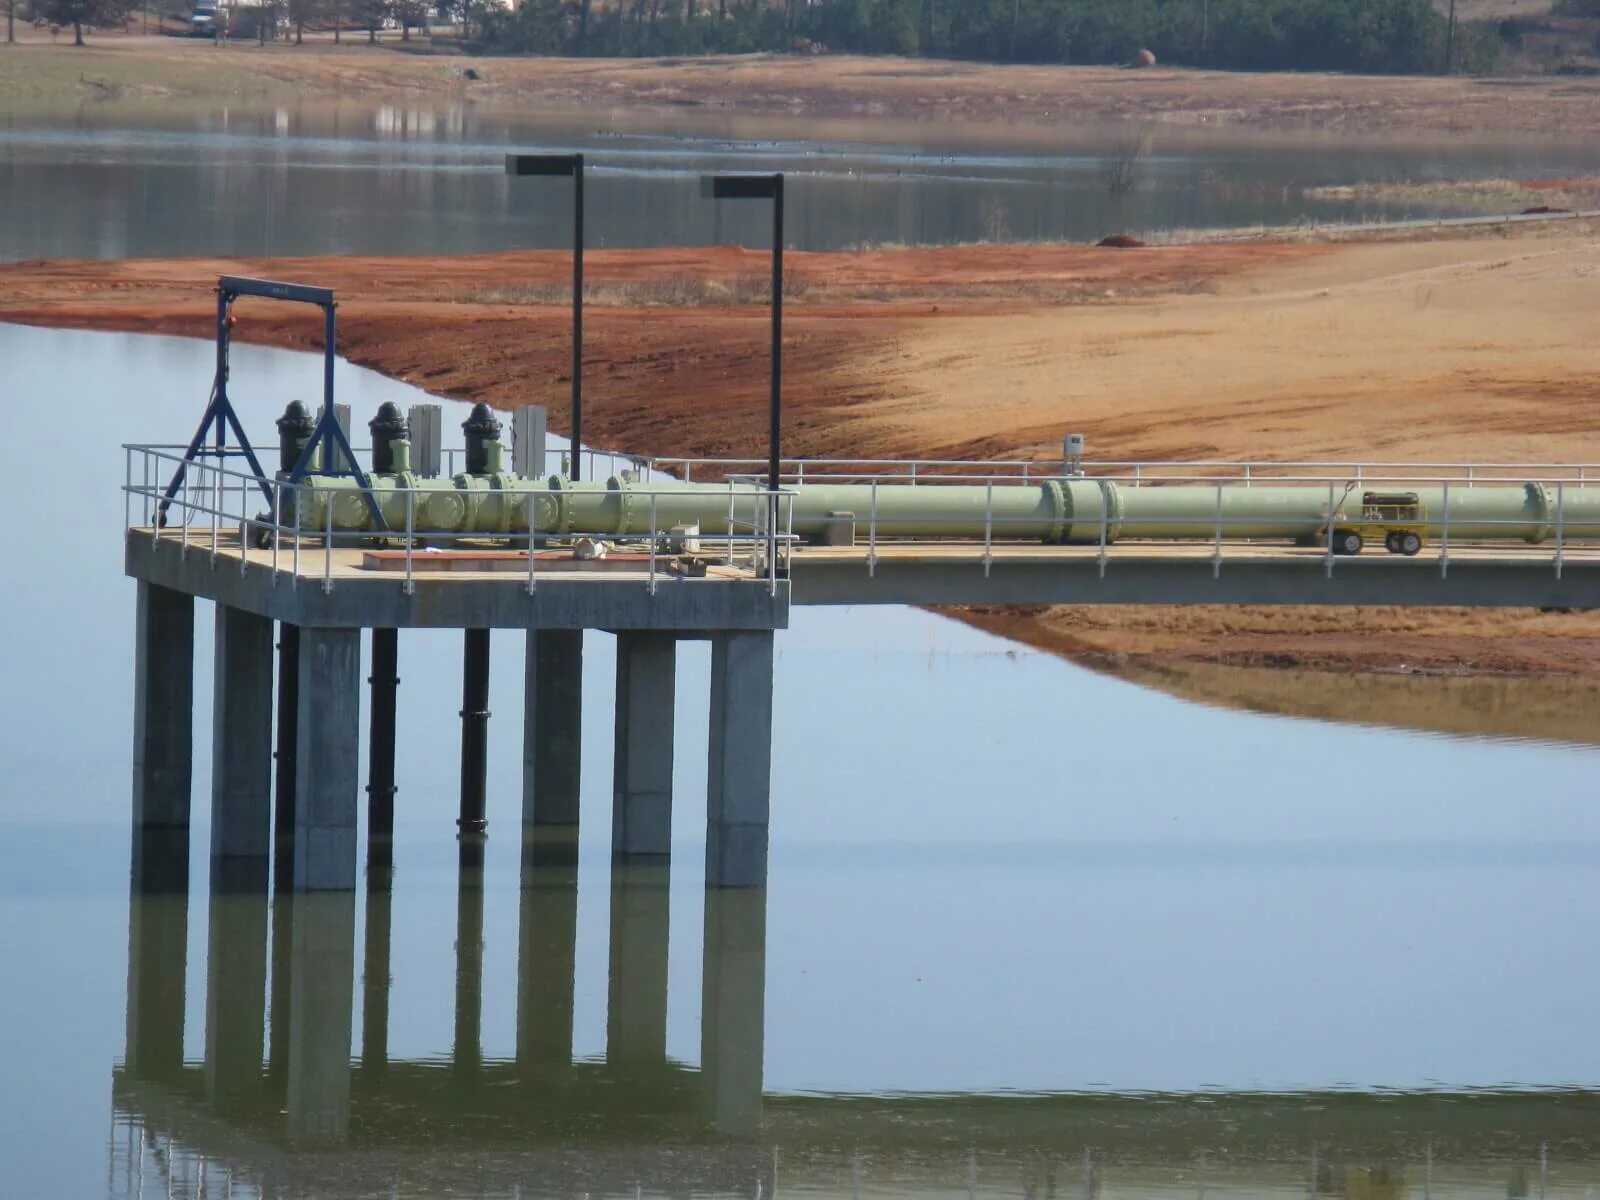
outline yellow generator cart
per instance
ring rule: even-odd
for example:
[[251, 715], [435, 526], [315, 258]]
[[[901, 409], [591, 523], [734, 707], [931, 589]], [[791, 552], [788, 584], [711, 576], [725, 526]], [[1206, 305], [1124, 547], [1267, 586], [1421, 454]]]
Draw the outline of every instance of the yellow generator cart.
[[1342, 520], [1333, 530], [1333, 550], [1335, 554], [1352, 555], [1359, 554], [1367, 542], [1382, 538], [1385, 548], [1391, 553], [1413, 556], [1419, 552], [1424, 544], [1426, 511], [1415, 492], [1387, 492], [1367, 491], [1362, 494], [1359, 521]]

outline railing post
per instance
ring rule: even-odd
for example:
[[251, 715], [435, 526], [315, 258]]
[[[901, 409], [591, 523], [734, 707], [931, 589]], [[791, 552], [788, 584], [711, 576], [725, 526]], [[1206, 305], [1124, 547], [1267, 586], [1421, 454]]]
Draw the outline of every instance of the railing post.
[[300, 546], [301, 540], [300, 531], [303, 512], [303, 484], [289, 484], [294, 490], [294, 508], [296, 519], [295, 535], [293, 544], [292, 579], [292, 588], [297, 588], [300, 575]]
[[1447, 578], [1449, 558], [1450, 484], [1446, 479], [1443, 484], [1443, 502], [1441, 548], [1440, 564], [1441, 572], [1441, 578]]
[[1555, 556], [1555, 576], [1558, 581], [1562, 578], [1564, 562], [1564, 482], [1557, 482], [1557, 491], [1556, 551]]
[[[413, 565], [415, 489], [409, 485], [406, 490], [406, 513], [405, 574], [403, 582], [403, 591], [407, 596], [415, 593]], [[532, 544], [530, 539], [530, 554]]]
[[1335, 518], [1335, 498], [1334, 494], [1335, 484], [1330, 478], [1328, 485], [1327, 521], [1325, 531], [1325, 552], [1324, 557], [1325, 577], [1332, 578], [1334, 564], [1333, 541]]
[[528, 531], [528, 541], [527, 545], [528, 563], [527, 577], [525, 583], [525, 593], [532, 598], [536, 590], [535, 570], [536, 554], [535, 525], [535, 506], [536, 496], [530, 491], [524, 498]]
[[1252, 465], [1246, 462], [1243, 466], [1244, 487], [1248, 488], [1252, 486]]
[[1215, 526], [1213, 564], [1213, 579], [1219, 578], [1222, 559], [1223, 495], [1223, 482], [1219, 480], [1216, 487]]
[[992, 557], [993, 481], [991, 477], [986, 484], [985, 540], [984, 545], [984, 572], [986, 578], [990, 577]]
[[274, 588], [277, 584], [279, 567], [280, 545], [282, 533], [282, 487], [274, 487], [272, 491], [273, 503], [273, 526], [271, 536], [272, 558], [272, 581]]
[[656, 593], [656, 577], [657, 555], [660, 534], [657, 517], [657, 493], [652, 492], [650, 496], [650, 542], [648, 591], [653, 597]]
[[1105, 480], [1100, 480], [1098, 489], [1099, 495], [1100, 515], [1098, 567], [1099, 577], [1103, 579], [1106, 573], [1109, 519], [1108, 486]]
[[333, 544], [333, 494], [330, 488], [326, 501], [326, 525], [324, 575], [322, 587], [325, 594], [331, 593], [332, 587], [332, 579], [331, 575]]
[[215, 568], [219, 550], [220, 516], [223, 505], [225, 482], [221, 474], [222, 468], [219, 464], [212, 467], [211, 477], [212, 481], [211, 494], [211, 551], [210, 566]]
[[875, 576], [876, 551], [877, 533], [876, 527], [878, 495], [878, 480], [874, 478], [871, 485], [871, 490], [869, 524], [869, 549], [868, 558], [869, 578]]

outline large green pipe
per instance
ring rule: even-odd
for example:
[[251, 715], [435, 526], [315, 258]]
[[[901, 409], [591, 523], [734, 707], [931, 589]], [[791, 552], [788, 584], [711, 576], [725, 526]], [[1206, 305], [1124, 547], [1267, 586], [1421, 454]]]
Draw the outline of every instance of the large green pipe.
[[[871, 527], [879, 537], [1026, 540], [1090, 544], [1138, 539], [1207, 540], [1221, 531], [1223, 538], [1310, 539], [1327, 530], [1331, 503], [1335, 528], [1362, 524], [1364, 485], [1283, 485], [1260, 487], [1189, 485], [1121, 487], [1109, 481], [1073, 478], [1034, 484], [834, 484], [797, 486], [782, 501], [792, 509], [792, 532], [803, 537], [821, 537], [833, 523], [853, 519], [859, 538]], [[613, 478], [603, 483], [524, 479], [503, 470], [503, 448], [489, 442], [488, 472], [445, 480], [420, 479], [410, 472], [408, 443], [394, 442], [394, 472], [370, 476], [377, 501], [391, 530], [408, 529], [407, 488], [413, 491], [408, 527], [419, 533], [526, 534], [531, 524], [538, 533], [636, 539], [690, 524], [708, 536], [749, 533], [763, 523], [766, 495], [757, 485], [643, 484]], [[1451, 537], [1542, 542], [1555, 538], [1600, 538], [1600, 489], [1528, 484], [1413, 488], [1423, 515], [1407, 525], [1434, 539], [1442, 535], [1447, 505]], [[335, 533], [371, 531], [371, 514], [352, 478], [311, 476], [296, 505], [302, 530], [326, 531], [330, 502]]]

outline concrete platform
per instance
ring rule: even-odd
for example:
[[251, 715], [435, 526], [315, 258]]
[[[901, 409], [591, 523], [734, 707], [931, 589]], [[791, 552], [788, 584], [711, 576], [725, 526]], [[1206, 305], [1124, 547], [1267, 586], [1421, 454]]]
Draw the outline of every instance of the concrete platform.
[[214, 547], [208, 530], [184, 545], [178, 531], [142, 527], [128, 530], [124, 569], [132, 578], [304, 628], [507, 628], [696, 631], [774, 630], [788, 627], [789, 587], [784, 579], [774, 585], [744, 569], [713, 565], [698, 579], [671, 574], [663, 557], [653, 573], [647, 560], [612, 563], [601, 569], [567, 560], [536, 560], [534, 589], [529, 593], [525, 554], [517, 554], [523, 569], [508, 572], [501, 561], [484, 561], [482, 570], [414, 570], [408, 588], [404, 572], [368, 567], [369, 547], [336, 547], [330, 554], [307, 540], [296, 555], [292, 545], [273, 550], [242, 547], [236, 534], [220, 534]]

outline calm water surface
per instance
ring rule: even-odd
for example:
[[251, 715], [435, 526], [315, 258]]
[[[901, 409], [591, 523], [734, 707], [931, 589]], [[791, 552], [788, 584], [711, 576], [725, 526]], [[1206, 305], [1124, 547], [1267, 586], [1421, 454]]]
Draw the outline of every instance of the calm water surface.
[[[197, 419], [211, 374], [204, 342], [0, 327], [14, 508], [6, 549], [0, 803], [0, 1194], [8, 1197], [818, 1194], [1584, 1196], [1600, 1188], [1600, 1051], [1595, 1031], [1599, 752], [1554, 744], [1440, 738], [1196, 707], [914, 611], [800, 611], [778, 644], [771, 879], [766, 892], [708, 898], [701, 885], [708, 651], [691, 643], [680, 654], [674, 878], [608, 868], [612, 644], [603, 634], [586, 641], [583, 849], [577, 879], [544, 873], [524, 889], [518, 858], [522, 638], [494, 635], [489, 838], [482, 868], [461, 869], [454, 840], [460, 638], [410, 631], [402, 638], [398, 826], [393, 883], [353, 897], [291, 902], [229, 892], [205, 861], [211, 667], [208, 606], [197, 608], [196, 854], [167, 891], [128, 897], [133, 586], [120, 575], [121, 441], [172, 438]], [[264, 442], [285, 398], [316, 394], [316, 359], [239, 346], [232, 385], [247, 426]], [[363, 421], [384, 398], [415, 402], [412, 388], [342, 366], [338, 385]]]
[[1138, 131], [1063, 123], [1057, 128], [967, 129], [934, 125], [764, 120], [687, 113], [675, 121], [610, 113], [538, 115], [467, 104], [247, 106], [168, 104], [152, 108], [99, 106], [0, 115], [0, 261], [63, 256], [117, 257], [189, 254], [450, 253], [571, 244], [565, 187], [551, 181], [508, 183], [502, 167], [506, 150], [581, 149], [590, 159], [588, 235], [593, 246], [766, 243], [768, 220], [759, 205], [713, 204], [700, 196], [699, 175], [714, 170], [784, 170], [792, 174], [787, 234], [796, 249], [824, 250], [863, 244], [1095, 239], [1114, 232], [1453, 215], [1448, 207], [1308, 200], [1307, 187], [1363, 181], [1566, 176], [1600, 171], [1600, 146], [1529, 138], [1405, 143], [1162, 128], [1154, 133], [1131, 195], [1112, 197], [1106, 180]]

